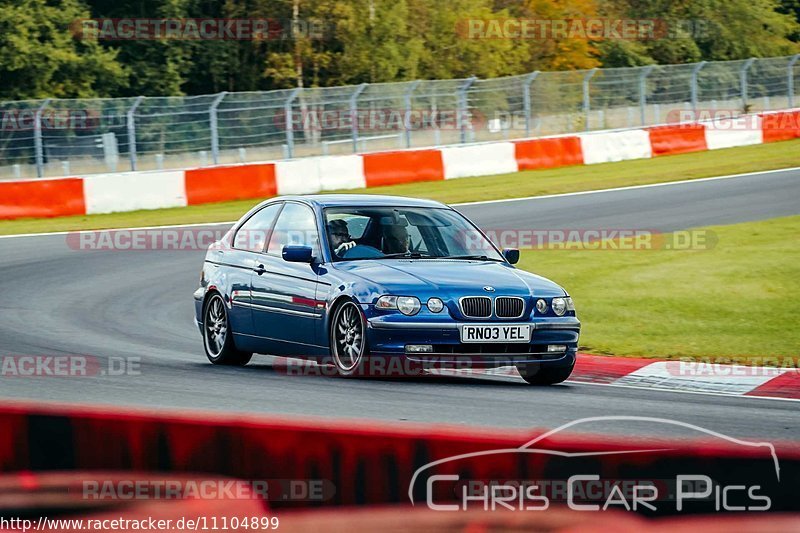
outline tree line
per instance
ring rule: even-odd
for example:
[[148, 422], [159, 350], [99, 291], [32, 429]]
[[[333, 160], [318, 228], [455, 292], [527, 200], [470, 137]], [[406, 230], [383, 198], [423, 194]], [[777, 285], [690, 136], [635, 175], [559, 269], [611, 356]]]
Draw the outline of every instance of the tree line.
[[[4, 100], [95, 97], [187, 95], [234, 91], [247, 91], [477, 76], [485, 78], [541, 71], [713, 61], [786, 55], [800, 52], [800, 0], [0, 0], [0, 97]], [[136, 38], [112, 33], [125, 20], [215, 21], [266, 20], [271, 23], [265, 38]], [[611, 34], [579, 36], [554, 32], [519, 38], [507, 33], [508, 21], [655, 21], [657, 33], [646, 38], [624, 38]], [[86, 32], [89, 22], [107, 21], [111, 32]]]

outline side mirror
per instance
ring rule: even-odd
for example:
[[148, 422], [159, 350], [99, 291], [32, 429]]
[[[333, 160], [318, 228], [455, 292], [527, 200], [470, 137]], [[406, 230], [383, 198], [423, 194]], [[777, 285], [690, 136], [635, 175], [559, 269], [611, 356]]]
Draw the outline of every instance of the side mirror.
[[520, 256], [520, 251], [517, 249], [504, 249], [502, 252], [507, 261], [511, 264], [515, 264], [519, 262]]
[[282, 258], [288, 262], [311, 263], [313, 258], [313, 251], [310, 246], [302, 245], [285, 245], [282, 250]]

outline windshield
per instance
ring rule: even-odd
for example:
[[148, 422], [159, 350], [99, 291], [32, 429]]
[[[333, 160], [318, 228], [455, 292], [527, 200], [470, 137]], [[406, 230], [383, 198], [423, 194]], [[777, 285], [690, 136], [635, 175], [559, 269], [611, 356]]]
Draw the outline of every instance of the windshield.
[[329, 208], [324, 211], [329, 246], [334, 261], [368, 259], [421, 258], [481, 259], [499, 261], [505, 260], [491, 242], [474, 226], [456, 211], [444, 208], [366, 207]]

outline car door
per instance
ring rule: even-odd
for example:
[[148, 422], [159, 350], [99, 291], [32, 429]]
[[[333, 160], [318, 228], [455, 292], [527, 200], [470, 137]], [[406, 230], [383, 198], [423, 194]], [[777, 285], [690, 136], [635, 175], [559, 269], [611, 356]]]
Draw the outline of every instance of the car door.
[[307, 245], [312, 247], [315, 257], [320, 257], [318, 228], [313, 210], [306, 205], [296, 202], [286, 202], [274, 227], [265, 253], [261, 255], [261, 262], [251, 276], [251, 293], [255, 334], [269, 340], [274, 347], [273, 353], [300, 355], [313, 355], [319, 351], [319, 340], [317, 336], [317, 326], [323, 315], [324, 305], [317, 305], [316, 292], [318, 279], [317, 268], [314, 264], [287, 262], [280, 256], [284, 246], [288, 244]]
[[221, 265], [225, 270], [225, 285], [229, 288], [231, 305], [229, 314], [232, 329], [237, 338], [237, 346], [253, 348], [249, 339], [254, 333], [252, 313], [251, 284], [251, 276], [269, 239], [270, 232], [281, 209], [283, 202], [277, 202], [265, 206], [254, 213], [237, 228], [232, 236], [230, 249], [217, 251]]

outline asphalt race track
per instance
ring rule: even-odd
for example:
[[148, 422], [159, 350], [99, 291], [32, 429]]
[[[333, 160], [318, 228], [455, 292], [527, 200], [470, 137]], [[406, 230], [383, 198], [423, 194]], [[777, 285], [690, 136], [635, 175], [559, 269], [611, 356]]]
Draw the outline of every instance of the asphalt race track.
[[[553, 427], [584, 417], [614, 415], [667, 417], [733, 436], [775, 440], [800, 440], [800, 410], [795, 402], [566, 383], [557, 387], [533, 388], [514, 381], [471, 378], [429, 377], [411, 380], [346, 380], [317, 376], [288, 376], [272, 367], [272, 358], [259, 356], [246, 368], [217, 368], [207, 363], [193, 318], [192, 293], [197, 285], [203, 251], [82, 251], [69, 248], [65, 235], [0, 238], [0, 355], [91, 355], [105, 367], [108, 358], [141, 358], [140, 375], [80, 377], [0, 377], [0, 398], [41, 401], [381, 420], [400, 424], [422, 422], [500, 427]], [[713, 224], [725, 224], [800, 214], [800, 169], [623, 190], [460, 206], [461, 211], [485, 228], [639, 228], [674, 230]], [[627, 434], [688, 436], [693, 434], [671, 427], [630, 422], [586, 427], [586, 431]]]

